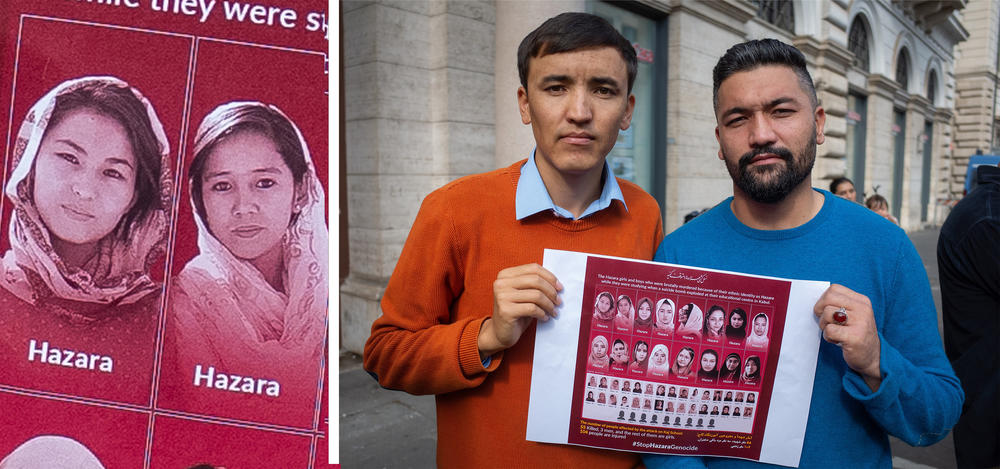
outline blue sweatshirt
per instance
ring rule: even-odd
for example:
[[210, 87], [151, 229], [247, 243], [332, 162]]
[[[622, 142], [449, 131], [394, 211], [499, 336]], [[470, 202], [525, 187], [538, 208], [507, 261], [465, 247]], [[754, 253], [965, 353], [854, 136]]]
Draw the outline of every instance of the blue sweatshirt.
[[[926, 272], [916, 250], [902, 229], [862, 206], [819, 190], [826, 197], [821, 211], [807, 223], [793, 229], [767, 231], [748, 228], [735, 217], [730, 208], [732, 197], [665, 237], [655, 256], [656, 261], [795, 279], [827, 281], [840, 284], [870, 298], [881, 345], [880, 366], [883, 379], [877, 391], [870, 391], [861, 376], [847, 366], [839, 347], [825, 341], [821, 342], [804, 443], [799, 467], [892, 467], [889, 433], [912, 445], [930, 445], [942, 439], [956, 422], [964, 400], [962, 389], [945, 355], [937, 328], [937, 317]], [[732, 458], [643, 455], [647, 468], [710, 468], [781, 467]]]

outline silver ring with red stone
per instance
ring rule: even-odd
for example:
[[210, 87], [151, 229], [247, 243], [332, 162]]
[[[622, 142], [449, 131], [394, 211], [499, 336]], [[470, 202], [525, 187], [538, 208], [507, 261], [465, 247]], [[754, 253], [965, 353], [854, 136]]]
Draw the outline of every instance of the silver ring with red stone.
[[847, 324], [848, 317], [847, 312], [845, 307], [841, 307], [833, 313], [833, 320], [837, 323], [841, 325]]

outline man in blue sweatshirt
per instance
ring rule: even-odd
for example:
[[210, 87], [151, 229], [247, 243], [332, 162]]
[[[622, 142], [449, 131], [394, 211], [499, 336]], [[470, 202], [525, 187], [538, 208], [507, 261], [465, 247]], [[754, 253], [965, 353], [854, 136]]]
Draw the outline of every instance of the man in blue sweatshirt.
[[[943, 438], [958, 419], [963, 399], [962, 390], [943, 351], [927, 275], [918, 254], [902, 230], [870, 210], [811, 186], [811, 173], [818, 145], [824, 142], [825, 111], [819, 104], [803, 55], [796, 48], [771, 38], [738, 44], [727, 51], [714, 68], [714, 103], [719, 154], [733, 180], [733, 196], [666, 237], [655, 255], [657, 261], [789, 278], [829, 281], [833, 284], [813, 307], [822, 337], [800, 467], [891, 467], [890, 433], [912, 445], [929, 445]], [[648, 455], [644, 459], [649, 468], [734, 468], [764, 465], [740, 459]]]

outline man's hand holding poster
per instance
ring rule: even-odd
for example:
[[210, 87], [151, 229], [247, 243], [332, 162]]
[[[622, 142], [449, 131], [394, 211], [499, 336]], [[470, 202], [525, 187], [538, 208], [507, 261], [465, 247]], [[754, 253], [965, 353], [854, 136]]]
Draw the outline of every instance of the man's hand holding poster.
[[564, 284], [557, 320], [537, 324], [527, 432], [527, 440], [666, 454], [728, 456], [790, 466], [798, 465], [807, 420], [820, 338], [812, 308], [829, 283], [825, 282], [791, 280], [546, 249], [543, 265]]

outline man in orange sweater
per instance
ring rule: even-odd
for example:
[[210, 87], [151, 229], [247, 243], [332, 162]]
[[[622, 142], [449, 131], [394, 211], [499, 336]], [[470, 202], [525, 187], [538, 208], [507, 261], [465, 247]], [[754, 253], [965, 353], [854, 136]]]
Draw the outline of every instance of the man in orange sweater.
[[631, 182], [616, 180], [605, 160], [620, 131], [629, 128], [635, 101], [631, 91], [637, 68], [635, 49], [608, 23], [597, 16], [566, 12], [547, 21], [523, 40], [517, 53], [521, 86], [516, 93], [523, 123], [531, 125], [537, 146], [531, 157], [496, 171], [461, 178], [429, 194], [424, 200], [381, 302], [383, 314], [375, 322], [365, 347], [364, 366], [387, 388], [436, 395], [438, 430], [438, 467], [575, 467], [628, 468], [640, 464], [635, 454], [525, 441], [535, 322], [553, 319], [562, 284], [540, 265], [545, 247], [649, 260], [663, 235], [659, 207], [651, 197]]

